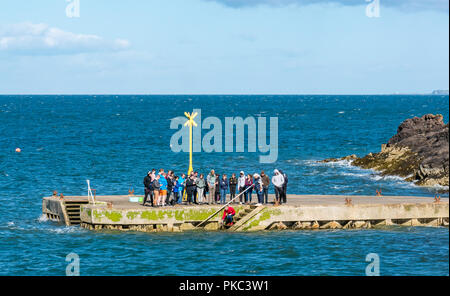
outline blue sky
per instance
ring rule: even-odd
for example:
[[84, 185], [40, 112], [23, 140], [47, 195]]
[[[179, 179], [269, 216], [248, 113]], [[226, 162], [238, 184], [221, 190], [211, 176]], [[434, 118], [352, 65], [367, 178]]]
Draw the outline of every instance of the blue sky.
[[66, 0], [3, 0], [0, 11], [0, 94], [285, 94], [344, 94], [427, 93], [435, 89], [449, 89], [449, 16], [447, 0], [380, 0], [380, 18], [369, 18], [366, 14], [367, 1], [361, 0], [163, 0], [137, 1], [80, 0], [80, 18], [66, 17]]

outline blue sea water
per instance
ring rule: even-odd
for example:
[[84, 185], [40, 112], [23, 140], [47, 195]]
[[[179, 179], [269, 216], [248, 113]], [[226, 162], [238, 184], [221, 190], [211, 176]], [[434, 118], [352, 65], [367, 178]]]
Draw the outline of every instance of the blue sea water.
[[[440, 113], [448, 123], [449, 100], [448, 96], [238, 96], [91, 96], [0, 96], [0, 275], [65, 275], [66, 255], [75, 251], [81, 258], [81, 275], [365, 275], [367, 253], [377, 253], [380, 257], [380, 271], [382, 275], [449, 275], [449, 228], [393, 227], [377, 230], [274, 232], [246, 233], [189, 233], [161, 234], [106, 232], [93, 232], [75, 227], [61, 227], [41, 218], [41, 200], [54, 190], [69, 195], [87, 194], [85, 179], [90, 179], [98, 194], [127, 194], [130, 187], [142, 194], [142, 179], [150, 168], [172, 169], [179, 173], [187, 170], [188, 154], [171, 152], [170, 140], [175, 130], [170, 130], [170, 119], [196, 108], [202, 109], [202, 118], [216, 116], [224, 122], [225, 117], [248, 116], [279, 117], [279, 159], [273, 164], [259, 164], [259, 153], [194, 153], [194, 168], [202, 173], [214, 168], [220, 173], [271, 171], [275, 168], [282, 169], [289, 175], [289, 192], [299, 194], [372, 194], [380, 187], [385, 195], [411, 195], [432, 197], [443, 188], [421, 188], [396, 177], [383, 177], [372, 171], [355, 168], [345, 162], [322, 164], [315, 162], [320, 159], [356, 154], [360, 156], [380, 150], [380, 144], [387, 142], [404, 119], [429, 113]], [[14, 152], [17, 147], [22, 149], [21, 153]]]

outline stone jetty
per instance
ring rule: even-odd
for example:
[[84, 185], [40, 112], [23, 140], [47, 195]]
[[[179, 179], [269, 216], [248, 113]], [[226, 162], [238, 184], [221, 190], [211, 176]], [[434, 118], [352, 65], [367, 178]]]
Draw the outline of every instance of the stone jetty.
[[[390, 225], [411, 226], [448, 226], [449, 220], [449, 198], [418, 197], [404, 196], [351, 196], [329, 195], [288, 195], [288, 203], [280, 206], [252, 204], [248, 205], [232, 204], [236, 211], [235, 225], [225, 231], [243, 231], [284, 230], [343, 229], [385, 227]], [[223, 230], [220, 223], [222, 215], [221, 205], [197, 205], [193, 206], [181, 205], [155, 208], [146, 206], [130, 201], [130, 196], [97, 196], [95, 203], [89, 202], [86, 196], [61, 196], [44, 197], [42, 206], [43, 214], [53, 221], [69, 226], [77, 225], [92, 230], [108, 230], [158, 232], [175, 232], [201, 230], [218, 231]], [[201, 223], [210, 217], [206, 223]]]

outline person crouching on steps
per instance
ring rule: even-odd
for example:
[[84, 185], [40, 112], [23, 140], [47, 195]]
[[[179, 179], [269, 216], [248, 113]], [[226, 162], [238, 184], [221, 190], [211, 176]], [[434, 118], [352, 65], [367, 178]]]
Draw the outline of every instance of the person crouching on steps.
[[234, 217], [236, 213], [234, 209], [230, 206], [226, 206], [224, 210], [222, 218], [223, 224], [225, 226], [232, 226], [233, 224]]

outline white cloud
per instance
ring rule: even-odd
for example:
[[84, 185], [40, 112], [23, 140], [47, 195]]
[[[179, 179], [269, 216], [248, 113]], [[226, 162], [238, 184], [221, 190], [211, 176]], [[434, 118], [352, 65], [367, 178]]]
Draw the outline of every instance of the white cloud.
[[[263, 5], [281, 6], [293, 4], [300, 5], [310, 5], [324, 3], [335, 3], [347, 6], [355, 6], [366, 5], [369, 3], [365, 0], [205, 0], [208, 1], [213, 1], [218, 2], [230, 7], [239, 7]], [[449, 13], [449, 0], [380, 0], [381, 6], [392, 7], [407, 11], [433, 10]]]
[[4, 51], [15, 54], [24, 55], [50, 55], [71, 54], [91, 52], [118, 51], [127, 49], [131, 46], [127, 40], [119, 39], [110, 41], [96, 35], [78, 34], [70, 32], [44, 24], [21, 23], [6, 26], [0, 29], [0, 52]]

